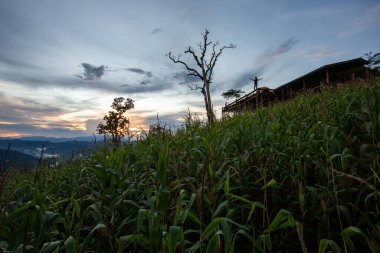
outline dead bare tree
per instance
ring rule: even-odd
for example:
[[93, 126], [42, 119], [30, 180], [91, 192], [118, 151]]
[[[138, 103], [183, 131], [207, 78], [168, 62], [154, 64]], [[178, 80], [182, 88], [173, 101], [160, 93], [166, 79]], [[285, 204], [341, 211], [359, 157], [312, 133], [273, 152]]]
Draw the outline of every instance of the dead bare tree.
[[[232, 44], [217, 49], [218, 43], [213, 43], [212, 41], [208, 41], [208, 37], [209, 31], [206, 29], [204, 34], [202, 34], [203, 38], [202, 42], [198, 44], [201, 52], [197, 52], [189, 46], [187, 50], [183, 53], [192, 55], [197, 67], [193, 67], [180, 59], [180, 56], [176, 57], [169, 51], [168, 56], [174, 63], [179, 63], [185, 66], [188, 72], [187, 75], [192, 76], [198, 77], [202, 82], [201, 86], [196, 85], [195, 87], [191, 87], [192, 90], [200, 90], [203, 95], [205, 103], [205, 108], [207, 113], [207, 117], [209, 125], [212, 125], [214, 121], [213, 105], [212, 105], [210, 93], [210, 86], [212, 82], [213, 72], [216, 63], [218, 59], [222, 53], [225, 49], [231, 49], [236, 47], [236, 45]], [[212, 47], [211, 52], [207, 59], [207, 55], [206, 55], [208, 47]]]

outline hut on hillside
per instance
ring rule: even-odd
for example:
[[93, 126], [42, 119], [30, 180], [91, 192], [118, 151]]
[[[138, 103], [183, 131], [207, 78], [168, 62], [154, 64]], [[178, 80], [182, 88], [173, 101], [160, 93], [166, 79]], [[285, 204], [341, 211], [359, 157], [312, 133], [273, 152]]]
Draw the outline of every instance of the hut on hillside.
[[286, 83], [275, 89], [276, 96], [281, 100], [285, 100], [290, 98], [299, 93], [313, 93], [320, 90], [322, 84], [327, 86], [334, 87], [340, 87], [357, 78], [365, 78], [367, 74], [366, 73], [366, 69], [362, 67], [369, 63], [361, 58], [357, 58], [349, 60], [326, 65], [323, 66], [310, 72], [287, 83]]
[[245, 111], [252, 111], [259, 107], [266, 106], [273, 102], [275, 99], [275, 94], [274, 90], [266, 87], [261, 87], [249, 93], [229, 104], [226, 104], [222, 109], [222, 113], [228, 113], [233, 112], [233, 113]]
[[357, 78], [367, 78], [368, 74], [367, 68], [363, 67], [369, 62], [361, 58], [356, 58], [349, 60], [326, 65], [325, 65], [306, 74], [280, 86], [275, 89], [270, 89], [265, 87], [259, 88], [229, 104], [227, 104], [222, 109], [222, 114], [237, 113], [244, 111], [253, 111], [260, 107], [269, 105], [278, 101], [283, 101], [291, 98], [300, 93], [311, 93], [318, 92], [320, 89], [322, 84], [332, 87], [340, 87], [351, 81], [355, 80]]

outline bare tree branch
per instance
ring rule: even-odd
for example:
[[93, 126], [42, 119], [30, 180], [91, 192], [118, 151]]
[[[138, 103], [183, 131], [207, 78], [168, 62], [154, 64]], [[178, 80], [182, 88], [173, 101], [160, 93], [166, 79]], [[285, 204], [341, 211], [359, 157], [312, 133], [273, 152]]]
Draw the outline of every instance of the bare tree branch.
[[202, 67], [202, 72], [205, 72], [203, 63], [205, 63], [204, 58], [206, 54], [207, 48], [208, 46], [212, 44], [212, 42], [207, 42], [208, 38], [209, 31], [206, 28], [205, 34], [203, 34], [203, 40], [204, 38], [203, 44], [201, 56], [201, 60], [202, 64], [201, 69]]
[[169, 51], [168, 56], [174, 63], [179, 63], [185, 66], [187, 70], [191, 72], [192, 73], [193, 73], [192, 75], [196, 76], [203, 80], [203, 76], [201, 74], [200, 75], [198, 71], [194, 69], [189, 67], [186, 63], [180, 60], [179, 61], [179, 56], [176, 60], [173, 55], [172, 57], [171, 51], [170, 53]]
[[[213, 70], [215, 66], [218, 59], [224, 50], [230, 48], [235, 48], [236, 46], [232, 44], [222, 47], [218, 50], [215, 49], [219, 44], [218, 42], [214, 43], [208, 40], [209, 31], [206, 29], [204, 34], [202, 34], [203, 38], [202, 42], [198, 44], [200, 52], [198, 53], [193, 49], [189, 46], [185, 53], [192, 55], [193, 58], [198, 68], [193, 68], [183, 61], [178, 57], [174, 57], [169, 51], [168, 56], [174, 63], [179, 63], [183, 65], [188, 71], [187, 76], [195, 76], [202, 80], [202, 86], [195, 85], [196, 88], [189, 86], [191, 90], [200, 90], [204, 98], [208, 121], [209, 124], [212, 125], [214, 118], [213, 108], [211, 100], [210, 91], [210, 85], [212, 82], [212, 78]], [[212, 51], [207, 58], [207, 51], [211, 44], [212, 46]]]
[[190, 46], [188, 49], [188, 50], [185, 51], [185, 53], [189, 53], [192, 54], [193, 57], [199, 67], [202, 68], [202, 65], [194, 51]]
[[201, 90], [204, 88], [202, 87], [201, 87], [195, 84], [195, 87], [193, 87], [190, 85], [187, 86], [191, 89], [189, 90], [194, 90], [192, 91], [197, 90]]

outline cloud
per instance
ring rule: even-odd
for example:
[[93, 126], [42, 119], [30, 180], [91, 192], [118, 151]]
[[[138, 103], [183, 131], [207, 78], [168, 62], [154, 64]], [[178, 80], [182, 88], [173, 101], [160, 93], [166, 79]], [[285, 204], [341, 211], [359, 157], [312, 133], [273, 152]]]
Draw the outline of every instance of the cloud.
[[95, 106], [94, 98], [82, 100], [74, 100], [70, 98], [62, 96], [53, 97], [49, 100], [42, 100], [38, 97], [34, 97], [29, 98], [23, 97], [18, 97], [11, 95], [0, 94], [0, 106], [2, 109], [0, 112], [0, 122], [10, 122], [13, 124], [24, 124], [38, 126], [43, 125], [47, 127], [55, 127], [78, 128], [80, 124], [80, 121], [75, 121], [67, 119], [61, 119], [62, 115], [80, 112], [82, 110], [86, 110]]
[[[70, 97], [59, 95], [53, 96], [48, 99], [43, 99], [39, 96], [24, 97], [17, 95], [12, 95], [1, 92], [0, 95], [0, 119], [0, 136], [5, 136], [44, 135], [45, 131], [50, 136], [75, 136], [83, 135], [87, 125], [83, 120], [89, 115], [93, 116], [92, 112], [88, 109], [96, 106], [95, 98], [75, 100]], [[80, 115], [80, 118], [74, 118], [74, 115]]]
[[308, 59], [310, 58], [314, 59], [318, 59], [327, 57], [335, 54], [339, 52], [339, 50], [333, 49], [310, 49], [308, 50], [304, 50], [300, 51], [300, 55]]
[[17, 136], [27, 136], [33, 135], [38, 136], [55, 137], [59, 136], [64, 137], [74, 137], [86, 134], [89, 134], [82, 130], [74, 130], [70, 128], [62, 127], [58, 127], [42, 128], [37, 125], [27, 124], [18, 124], [6, 125], [0, 124], [0, 136], [4, 136], [9, 134], [10, 133]]
[[153, 34], [151, 35], [156, 34], [162, 32], [162, 28], [157, 28], [153, 30], [152, 30], [150, 34]]
[[9, 69], [17, 69], [21, 68], [26, 69], [26, 68], [31, 69], [36, 69], [38, 68], [34, 65], [21, 61], [16, 60], [6, 56], [3, 54], [1, 54], [0, 59], [0, 61], [2, 64], [7, 66], [11, 68]]
[[[256, 71], [257, 72], [245, 72], [241, 74], [235, 82], [234, 87], [234, 88], [239, 89], [243, 87], [249, 83], [250, 82], [249, 78], [252, 78], [254, 76], [261, 76], [261, 74], [260, 73]], [[253, 89], [253, 86], [252, 87]]]
[[25, 123], [36, 122], [38, 121], [46, 115], [56, 115], [65, 112], [63, 108], [59, 106], [49, 105], [44, 104], [37, 101], [25, 98], [7, 97], [3, 96], [1, 100], [0, 105], [2, 109], [0, 112], [0, 119], [3, 121], [20, 123], [21, 122]]
[[[19, 72], [11, 71], [1, 72], [0, 79], [9, 82], [28, 87], [32, 86], [37, 88], [38, 87], [46, 87], [50, 88], [53, 87], [76, 88], [89, 88], [102, 90], [115, 91], [120, 91], [120, 88], [116, 87], [112, 84], [105, 81], [100, 80], [96, 82], [92, 82], [92, 80], [88, 80], [83, 78], [78, 79], [71, 76], [64, 76], [52, 74], [31, 73], [27, 72]], [[77, 75], [73, 75], [77, 77]]]
[[343, 31], [339, 33], [337, 37], [340, 38], [346, 37], [346, 36], [365, 31], [372, 28], [376, 27], [380, 27], [380, 4], [376, 4], [376, 5], [371, 7], [371, 8], [366, 9], [364, 12], [360, 12], [357, 17], [352, 19], [352, 23]]
[[140, 85], [145, 85], [150, 83], [152, 81], [148, 80], [144, 80], [140, 82]]
[[290, 51], [300, 40], [300, 39], [293, 38], [289, 38], [284, 41], [278, 46], [269, 48], [263, 51], [255, 62], [254, 65], [254, 69], [252, 73], [251, 72], [251, 77], [263, 75], [270, 65], [274, 63], [274, 61], [278, 59], [283, 55]]
[[182, 84], [191, 85], [201, 81], [198, 77], [190, 75], [188, 75], [188, 73], [184, 71], [182, 72], [178, 72], [173, 75], [173, 77], [177, 82], [179, 84], [184, 85]]
[[153, 76], [152, 72], [143, 70], [144, 69], [136, 68], [127, 68], [126, 70], [137, 74], [144, 75], [149, 78], [153, 77]]
[[150, 115], [144, 117], [145, 120], [148, 125], [154, 125], [158, 123], [158, 119], [162, 125], [165, 125], [169, 127], [181, 125], [183, 123], [184, 123], [183, 119], [185, 118], [186, 112], [187, 111], [172, 113], [157, 113], [152, 111]]
[[103, 119], [101, 118], [97, 119], [89, 119], [85, 121], [86, 131], [89, 133], [95, 133], [98, 125], [99, 125], [99, 123], [103, 122]]
[[[7, 120], [11, 120], [10, 122], [8, 121], [0, 123], [0, 136], [10, 134], [10, 133], [18, 135], [33, 135], [56, 136], [74, 136], [83, 135], [84, 131], [81, 129], [73, 122], [58, 121], [53, 123], [48, 123], [45, 121], [38, 119], [38, 116], [45, 117], [43, 116], [52, 115], [51, 111], [55, 111], [47, 109], [46, 111], [40, 110], [38, 112], [30, 111], [24, 111], [23, 113], [13, 114], [11, 116], [3, 118], [3, 115], [1, 115], [2, 119]], [[14, 113], [18, 111], [15, 109], [13, 110], [8, 107], [6, 111]], [[29, 116], [34, 115], [31, 117]]]
[[139, 93], [158, 92], [172, 88], [175, 83], [172, 79], [168, 79], [164, 77], [157, 77], [153, 80], [147, 79], [122, 82], [117, 82], [101, 79], [96, 81], [79, 78], [79, 79], [72, 76], [64, 76], [52, 74], [42, 75], [38, 73], [20, 72], [18, 73], [10, 71], [6, 71], [4, 72], [0, 70], [0, 80], [4, 80], [4, 81], [27, 87], [33, 87], [38, 88], [40, 87], [48, 89], [54, 88], [75, 89], [88, 89], [108, 92], [127, 93]]
[[272, 62], [277, 58], [291, 50], [300, 40], [301, 39], [292, 38], [288, 38], [279, 45], [279, 46], [266, 49], [259, 57], [259, 58], [256, 63], [259, 64], [263, 65], [264, 64], [268, 64]]
[[153, 85], [146, 85], [150, 83], [151, 82], [145, 82], [143, 81], [138, 84], [140, 85], [120, 85], [122, 86], [121, 92], [130, 93], [128, 94], [145, 93], [152, 93], [162, 91], [166, 89], [170, 89], [171, 85], [169, 85], [162, 83], [156, 83]]
[[234, 87], [240, 89], [246, 85], [251, 81], [248, 79], [256, 76], [258, 77], [262, 76], [273, 63], [282, 56], [291, 50], [300, 40], [293, 37], [285, 40], [276, 47], [272, 47], [268, 48], [261, 53], [256, 61], [254, 62], [252, 71], [247, 71], [241, 74], [236, 80]]
[[104, 75], [105, 71], [105, 66], [103, 65], [97, 67], [88, 63], [83, 63], [81, 64], [84, 69], [84, 71], [83, 75], [75, 75], [78, 77], [84, 80], [97, 80], [101, 78]]

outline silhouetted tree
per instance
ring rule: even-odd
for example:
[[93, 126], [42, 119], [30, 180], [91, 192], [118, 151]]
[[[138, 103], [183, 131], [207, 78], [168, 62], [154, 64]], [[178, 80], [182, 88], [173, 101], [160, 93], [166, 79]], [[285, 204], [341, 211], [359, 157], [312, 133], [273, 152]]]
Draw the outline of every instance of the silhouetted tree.
[[365, 54], [364, 56], [369, 63], [368, 66], [369, 67], [372, 69], [379, 69], [380, 67], [380, 52], [374, 53], [371, 50], [370, 52]]
[[104, 116], [105, 124], [99, 123], [97, 130], [98, 134], [103, 134], [106, 138], [109, 136], [112, 143], [115, 147], [120, 147], [121, 139], [125, 136], [130, 134], [129, 127], [130, 123], [129, 119], [124, 116], [124, 114], [126, 111], [134, 108], [134, 101], [129, 98], [126, 99], [122, 97], [118, 97], [114, 99], [114, 100], [111, 106], [115, 111], [109, 111], [108, 114]]
[[[203, 95], [205, 103], [205, 107], [207, 114], [207, 119], [210, 126], [214, 121], [214, 116], [210, 93], [210, 86], [212, 82], [213, 72], [216, 63], [218, 59], [224, 50], [230, 48], [235, 48], [236, 46], [232, 44], [217, 49], [218, 43], [213, 43], [212, 41], [208, 41], [208, 37], [209, 31], [205, 29], [205, 33], [203, 35], [203, 41], [198, 44], [200, 51], [201, 52], [197, 52], [189, 46], [187, 50], [183, 53], [190, 54], [195, 62], [196, 66], [192, 66], [180, 60], [180, 56], [176, 57], [171, 54], [171, 52], [168, 53], [168, 57], [175, 63], [179, 63], [185, 66], [187, 70], [187, 76], [193, 76], [198, 77], [202, 82], [202, 86], [195, 86], [194, 90], [200, 90]], [[209, 47], [211, 48], [210, 54], [207, 58], [206, 54]]]
[[368, 64], [366, 65], [369, 69], [369, 71], [368, 73], [378, 81], [376, 82], [379, 82], [380, 74], [380, 52], [374, 53], [371, 51], [368, 53], [364, 54], [364, 58], [368, 61]]
[[245, 92], [239, 89], [240, 90], [235, 89], [231, 89], [221, 94], [225, 99], [235, 98], [239, 98], [241, 95], [245, 93]]

